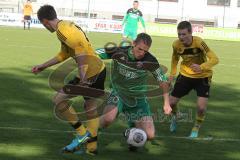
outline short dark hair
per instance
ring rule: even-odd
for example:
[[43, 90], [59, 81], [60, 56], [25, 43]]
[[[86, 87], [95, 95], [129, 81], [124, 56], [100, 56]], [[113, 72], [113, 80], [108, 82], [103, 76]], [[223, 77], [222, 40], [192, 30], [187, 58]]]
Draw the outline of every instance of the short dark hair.
[[134, 3], [139, 3], [139, 1], [138, 0], [134, 0], [133, 4]]
[[41, 6], [37, 13], [38, 18], [40, 21], [41, 23], [43, 19], [52, 20], [56, 19], [57, 17], [56, 11], [55, 10], [53, 6], [49, 5], [45, 5]]
[[192, 26], [190, 22], [188, 21], [182, 21], [178, 24], [177, 28], [178, 30], [182, 29], [186, 29], [189, 31], [187, 32], [192, 32]]
[[137, 44], [142, 41], [143, 41], [143, 43], [150, 47], [152, 43], [152, 39], [151, 36], [145, 33], [141, 33], [137, 35], [137, 37], [134, 42]]

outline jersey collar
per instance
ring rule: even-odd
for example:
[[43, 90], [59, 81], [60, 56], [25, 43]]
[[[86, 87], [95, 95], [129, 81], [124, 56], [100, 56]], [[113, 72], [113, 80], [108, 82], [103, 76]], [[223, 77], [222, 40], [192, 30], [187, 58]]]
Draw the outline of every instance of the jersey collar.
[[136, 58], [134, 56], [132, 51], [133, 47], [130, 47], [128, 50], [128, 57], [130, 61], [136, 61]]
[[64, 20], [59, 20], [57, 23], [57, 30], [59, 26], [59, 24]]

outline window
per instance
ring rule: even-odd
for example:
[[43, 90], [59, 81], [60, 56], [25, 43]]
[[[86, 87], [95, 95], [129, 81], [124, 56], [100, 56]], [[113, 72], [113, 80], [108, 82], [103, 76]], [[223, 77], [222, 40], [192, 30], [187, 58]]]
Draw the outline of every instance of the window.
[[[74, 12], [74, 16], [82, 18], [88, 18], [88, 13], [86, 13]], [[90, 18], [94, 18], [93, 19], [97, 18], [97, 14], [95, 13], [90, 13]]]
[[14, 11], [14, 9], [12, 8], [0, 8], [0, 12], [4, 12], [13, 13]]
[[230, 4], [231, 0], [207, 0], [207, 5], [211, 5], [224, 6], [230, 6]]
[[214, 21], [208, 21], [194, 20], [190, 20], [189, 22], [194, 25], [194, 24], [197, 25], [202, 25], [208, 27], [214, 27], [214, 23], [215, 25]]
[[159, 18], [155, 18], [155, 23], [168, 24], [177, 24], [177, 20], [175, 19], [167, 19]]
[[159, 0], [157, 1], [161, 1], [172, 2], [178, 2], [178, 0]]
[[112, 15], [112, 20], [123, 20], [124, 16], [120, 15]]

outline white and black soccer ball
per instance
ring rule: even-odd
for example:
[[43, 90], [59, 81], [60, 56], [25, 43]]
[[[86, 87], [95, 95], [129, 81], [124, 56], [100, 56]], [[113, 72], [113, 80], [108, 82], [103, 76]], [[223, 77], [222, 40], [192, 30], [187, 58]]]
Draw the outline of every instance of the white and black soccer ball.
[[129, 128], [131, 129], [126, 129], [125, 133], [124, 134], [127, 140], [127, 142], [128, 144], [136, 147], [140, 147], [144, 146], [147, 140], [147, 137], [146, 132], [141, 129], [137, 128]]

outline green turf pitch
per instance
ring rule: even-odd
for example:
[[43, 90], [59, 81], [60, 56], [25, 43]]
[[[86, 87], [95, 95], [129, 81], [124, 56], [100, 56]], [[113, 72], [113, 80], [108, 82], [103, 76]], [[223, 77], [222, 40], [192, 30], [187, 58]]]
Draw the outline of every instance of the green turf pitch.
[[[206, 120], [203, 125], [200, 131], [200, 139], [196, 140], [192, 140], [186, 139], [193, 124], [191, 120], [195, 114], [195, 106], [196, 96], [192, 94], [184, 98], [180, 104], [180, 109], [183, 113], [188, 118], [186, 122], [179, 122], [177, 133], [173, 134], [169, 133], [169, 123], [166, 116], [163, 122], [161, 116], [157, 117], [156, 128], [157, 137], [155, 143], [149, 143], [137, 153], [132, 153], [127, 150], [125, 142], [121, 134], [126, 126], [125, 122], [121, 120], [117, 120], [113, 125], [102, 133], [99, 137], [99, 155], [95, 157], [74, 155], [61, 155], [59, 152], [61, 148], [70, 142], [73, 136], [71, 132], [71, 128], [68, 124], [58, 120], [53, 113], [53, 106], [51, 99], [55, 92], [48, 86], [48, 75], [57, 67], [53, 67], [36, 76], [30, 72], [32, 66], [40, 63], [56, 55], [60, 47], [56, 35], [40, 29], [24, 30], [21, 28], [14, 28], [0, 27], [0, 138], [0, 160], [78, 160], [82, 159], [115, 160], [129, 159], [144, 160], [151, 159], [176, 160], [240, 160], [240, 154], [240, 83], [239, 65], [240, 59], [239, 53], [240, 49], [239, 42], [214, 41], [206, 40], [210, 48], [214, 50], [220, 59], [220, 63], [215, 67], [211, 92]], [[157, 37], [153, 37], [153, 44], [151, 50], [158, 58], [160, 63], [168, 67], [170, 66], [171, 52], [171, 44], [175, 38]], [[101, 47], [107, 42], [112, 41], [118, 43], [121, 39], [121, 34], [93, 33], [87, 34], [95, 49]], [[161, 97], [150, 99], [153, 111], [159, 111], [162, 105]], [[82, 110], [82, 106], [78, 104], [83, 100], [78, 97], [73, 105], [78, 106], [78, 110]], [[109, 77], [105, 85], [108, 86]], [[105, 62], [109, 65], [109, 60]]]

